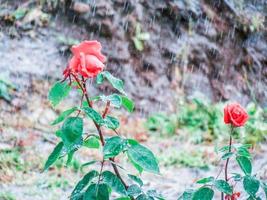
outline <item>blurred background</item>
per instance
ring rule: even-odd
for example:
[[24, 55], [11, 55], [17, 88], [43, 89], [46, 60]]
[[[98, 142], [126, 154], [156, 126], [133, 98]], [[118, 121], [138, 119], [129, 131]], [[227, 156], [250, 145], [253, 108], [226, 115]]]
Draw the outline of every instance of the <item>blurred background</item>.
[[[120, 132], [127, 136], [138, 140], [151, 148], [158, 158], [162, 175], [143, 174], [145, 187], [158, 189], [168, 200], [176, 199], [184, 189], [193, 186], [195, 180], [206, 175], [218, 174], [221, 164], [215, 148], [222, 146], [228, 138], [228, 128], [223, 122], [223, 108], [226, 102], [237, 101], [247, 109], [250, 118], [245, 127], [238, 129], [235, 133], [235, 142], [253, 143], [254, 169], [262, 179], [267, 179], [267, 147], [266, 143], [267, 129], [267, 14], [267, 0], [0, 0], [0, 163], [0, 200], [66, 200], [74, 185], [88, 169], [80, 167], [88, 160], [99, 157], [97, 150], [85, 150], [78, 153], [69, 167], [65, 166], [67, 160], [61, 159], [47, 172], [41, 173], [46, 159], [58, 140], [55, 134], [56, 128], [50, 125], [60, 112], [80, 101], [78, 95], [74, 93], [54, 110], [47, 100], [48, 90], [55, 81], [62, 79], [62, 73], [66, 66], [70, 53], [70, 47], [84, 40], [99, 40], [103, 47], [103, 54], [109, 57], [105, 68], [125, 82], [125, 89], [136, 105], [134, 114], [130, 115], [125, 111], [113, 110], [122, 121]], [[105, 93], [113, 89], [107, 84], [97, 88], [92, 84], [87, 84], [91, 94]], [[123, 157], [117, 160], [123, 165], [127, 165]]]

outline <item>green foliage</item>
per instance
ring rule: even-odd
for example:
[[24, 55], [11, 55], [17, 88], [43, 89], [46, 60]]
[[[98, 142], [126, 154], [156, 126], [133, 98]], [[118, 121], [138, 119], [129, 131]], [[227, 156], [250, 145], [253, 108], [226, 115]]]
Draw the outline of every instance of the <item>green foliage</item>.
[[[259, 105], [256, 105], [255, 103], [251, 103], [247, 105], [247, 109], [246, 109], [249, 115], [249, 119], [247, 122], [245, 126], [245, 129], [241, 129], [240, 132], [241, 135], [245, 135], [244, 142], [245, 143], [254, 144], [261, 141], [265, 140], [267, 133], [267, 110], [262, 109]], [[250, 133], [248, 134], [245, 133]]]
[[[122, 178], [118, 166], [123, 169], [115, 161], [115, 157], [122, 153], [126, 153], [129, 159], [139, 172], [146, 171], [155, 173], [159, 173], [158, 163], [155, 157], [151, 151], [136, 141], [118, 136], [106, 137], [102, 128], [106, 127], [118, 135], [120, 135], [117, 130], [120, 124], [118, 119], [110, 115], [106, 115], [109, 111], [110, 106], [117, 108], [123, 107], [131, 113], [134, 109], [134, 104], [132, 100], [127, 97], [124, 88], [124, 82], [106, 71], [99, 73], [96, 79], [97, 84], [101, 84], [106, 79], [118, 91], [122, 94], [98, 95], [92, 97], [88, 97], [87, 89], [85, 86], [85, 79], [75, 74], [63, 81], [55, 83], [49, 92], [48, 98], [53, 106], [58, 105], [68, 94], [72, 86], [78, 90], [82, 97], [80, 106], [76, 106], [61, 113], [51, 124], [54, 125], [62, 123], [61, 128], [56, 131], [56, 136], [61, 140], [50, 155], [45, 165], [46, 170], [53, 164], [62, 168], [62, 161], [67, 155], [67, 166], [73, 164], [75, 160], [74, 155], [80, 148], [96, 149], [102, 153], [102, 160], [93, 160], [86, 162], [82, 165], [75, 166], [83, 172], [86, 166], [90, 166], [97, 163], [101, 163], [101, 168], [99, 172], [93, 170], [89, 172], [78, 182], [70, 196], [70, 200], [108, 200], [112, 192], [116, 192], [120, 197], [117, 199], [124, 200], [129, 200], [134, 191], [134, 187], [139, 187], [139, 192], [135, 195], [136, 199], [147, 199], [151, 200], [158, 199], [164, 199], [156, 191], [152, 190], [145, 192], [142, 190], [143, 182], [138, 176], [128, 174], [128, 180], [139, 184], [139, 186], [128, 185]], [[83, 132], [87, 127], [84, 128], [85, 121], [84, 116], [92, 122], [98, 135], [89, 132], [83, 137]], [[94, 102], [100, 100], [105, 103], [105, 109], [102, 114], [93, 108]], [[112, 165], [114, 172], [108, 171], [102, 172], [107, 163]], [[77, 110], [76, 116], [70, 116]], [[84, 96], [87, 101], [83, 101]], [[70, 80], [69, 85], [66, 81]]]
[[128, 177], [131, 179], [141, 187], [143, 186], [143, 181], [138, 177], [134, 175], [128, 174]]
[[68, 95], [71, 88], [66, 82], [63, 82], [59, 81], [55, 83], [52, 87], [49, 92], [48, 98], [52, 105], [53, 106], [55, 107], [57, 105]]
[[103, 149], [104, 158], [111, 158], [116, 156], [124, 150], [125, 150], [127, 144], [127, 140], [124, 139], [118, 136], [116, 136], [106, 139], [106, 141], [105, 145]]
[[90, 183], [92, 179], [98, 176], [98, 172], [94, 170], [89, 172], [77, 183], [77, 184], [71, 194], [71, 195], [70, 199], [73, 200], [78, 200], [84, 188]]
[[231, 194], [233, 193], [233, 189], [232, 188], [229, 184], [229, 183], [223, 180], [215, 180], [214, 183], [215, 187], [220, 191], [226, 194]]
[[[224, 105], [222, 103], [214, 104], [209, 104], [196, 99], [195, 99], [190, 103], [184, 103], [179, 105], [176, 113], [170, 114], [161, 113], [159, 114], [155, 114], [149, 117], [146, 122], [145, 125], [149, 131], [153, 132], [157, 132], [163, 135], [171, 136], [175, 134], [177, 130], [182, 130], [185, 132], [189, 133], [190, 138], [193, 142], [197, 143], [205, 141], [210, 141], [219, 138], [228, 138], [227, 134], [228, 130], [227, 126], [223, 123], [223, 109]], [[249, 119], [244, 127], [234, 131], [234, 135], [237, 139], [240, 138], [245, 143], [250, 143], [254, 144], [264, 140], [267, 134], [267, 130], [266, 115], [264, 110], [258, 106], [253, 103], [247, 105], [247, 110], [249, 115]]]
[[128, 154], [129, 159], [133, 162], [134, 162], [134, 165], [140, 173], [140, 168], [146, 171], [158, 174], [159, 173], [159, 169], [157, 160], [151, 151], [147, 148], [139, 144], [137, 141], [133, 140], [128, 140], [130, 146], [129, 147], [127, 152]]
[[175, 132], [177, 128], [177, 120], [175, 115], [172, 115], [168, 116], [162, 113], [160, 113], [149, 117], [145, 125], [149, 131], [156, 131], [162, 134], [163, 135], [171, 136], [171, 135], [175, 134]]
[[[243, 187], [246, 192], [249, 196], [245, 199], [253, 199], [260, 200], [261, 198], [256, 196], [261, 186], [263, 191], [266, 193], [266, 186], [264, 182], [261, 183], [257, 178], [257, 177], [252, 175], [252, 169], [251, 156], [249, 150], [252, 146], [249, 144], [238, 144], [240, 143], [234, 144], [230, 143], [230, 146], [226, 145], [217, 150], [222, 154], [222, 160], [228, 160], [225, 162], [229, 162], [231, 157], [235, 156], [237, 162], [240, 168], [244, 172], [243, 176], [237, 173], [232, 173], [232, 176], [227, 178], [226, 180], [218, 179], [219, 175], [215, 178], [211, 176], [209, 177], [200, 179], [195, 183], [202, 184], [206, 184], [195, 192], [192, 191], [189, 193], [184, 192], [178, 200], [187, 199], [194, 199], [195, 195], [204, 188], [208, 190], [207, 186], [214, 188], [220, 192], [226, 195], [230, 195], [231, 196], [228, 197], [234, 198], [231, 195], [235, 195], [233, 191], [233, 187], [238, 183], [243, 181]], [[201, 195], [198, 196], [200, 197], [195, 199], [206, 199], [205, 195], [201, 198]], [[225, 172], [227, 176], [227, 170], [227, 165], [225, 165]], [[206, 197], [211, 200], [214, 197]], [[215, 191], [211, 191], [212, 195], [213, 196], [214, 192]], [[193, 198], [192, 196], [193, 193]]]
[[104, 72], [99, 73], [96, 79], [97, 84], [99, 84], [103, 83], [105, 77], [108, 81], [109, 81], [112, 86], [121, 93], [125, 95], [126, 95], [126, 94], [124, 90], [124, 85], [123, 81], [113, 76], [112, 74], [107, 71], [102, 71]]
[[117, 108], [120, 108], [122, 104], [122, 99], [120, 95], [116, 94], [113, 94], [111, 95], [106, 96], [102, 95], [100, 97], [102, 101], [106, 102], [110, 101], [111, 105], [112, 105]]
[[64, 144], [67, 148], [68, 151], [74, 150], [72, 149], [75, 148], [76, 145], [81, 143], [83, 131], [83, 119], [79, 117], [70, 117], [68, 118], [67, 118], [62, 126], [61, 130], [62, 132], [61, 137]]
[[59, 142], [61, 143], [57, 143], [59, 144], [57, 145], [49, 156], [45, 164], [44, 170], [46, 170], [57, 160], [60, 155], [63, 148], [63, 144], [64, 146], [63, 142]]
[[246, 175], [250, 175], [252, 171], [252, 167], [251, 162], [247, 157], [243, 156], [237, 156], [236, 159], [239, 165], [242, 170]]
[[214, 177], [206, 177], [208, 178], [203, 178], [197, 181], [196, 183], [200, 184], [204, 184], [209, 183], [214, 181]]
[[143, 51], [144, 49], [144, 41], [146, 41], [150, 39], [150, 37], [149, 33], [145, 32], [141, 32], [141, 27], [140, 23], [137, 23], [135, 29], [135, 35], [132, 39], [134, 43], [135, 48], [139, 51]]
[[213, 199], [214, 193], [215, 192], [211, 189], [207, 187], [202, 187], [200, 188], [196, 191], [195, 191], [193, 195], [192, 200], [209, 200]]
[[177, 199], [179, 200], [192, 200], [194, 194], [194, 190], [190, 189], [189, 189], [185, 191], [184, 191], [182, 195]]
[[113, 189], [111, 190], [113, 190], [122, 195], [127, 195], [126, 189], [121, 181], [116, 175], [109, 171], [104, 171], [102, 174], [103, 182], [105, 183]]
[[102, 117], [98, 112], [93, 109], [89, 107], [83, 107], [83, 109], [86, 115], [93, 120], [96, 124], [101, 125], [105, 122], [104, 121]]
[[245, 176], [243, 180], [243, 186], [245, 190], [251, 197], [255, 197], [257, 192], [258, 192], [260, 186], [260, 182], [254, 177], [250, 176]]
[[236, 160], [241, 169], [246, 175], [250, 175], [252, 171], [252, 165], [250, 160], [251, 158], [251, 156], [248, 149], [252, 146], [248, 144], [236, 144], [232, 145], [232, 151], [230, 152], [226, 152], [229, 151], [229, 147], [228, 145], [223, 147], [219, 149], [219, 152], [225, 153], [222, 156], [222, 160], [225, 160], [234, 156], [236, 157]]
[[101, 95], [100, 98], [102, 101], [107, 102], [109, 101], [114, 107], [119, 108], [122, 106], [129, 112], [133, 112], [134, 108], [134, 102], [126, 96], [122, 96], [117, 94], [113, 94], [108, 96]]
[[114, 117], [108, 115], [108, 116], [105, 117], [104, 121], [104, 125], [108, 128], [114, 130], [118, 128], [120, 124], [118, 120], [119, 119], [117, 119]]
[[107, 185], [105, 184], [93, 184], [91, 185], [90, 185], [84, 194], [83, 199], [84, 200], [109, 200], [109, 190]]
[[137, 185], [133, 184], [135, 185], [130, 185], [127, 190], [128, 195], [132, 197], [135, 197], [142, 193], [142, 192], [141, 188]]
[[51, 125], [55, 125], [65, 120], [66, 118], [67, 117], [77, 110], [77, 107], [73, 107], [73, 108], [67, 110], [61, 113], [51, 124]]
[[121, 98], [122, 100], [122, 104], [128, 112], [133, 112], [135, 106], [133, 101], [126, 96], [122, 96]]
[[163, 152], [163, 154], [158, 156], [159, 158], [160, 163], [161, 163], [165, 166], [175, 166], [179, 167], [183, 166], [184, 167], [195, 168], [208, 169], [210, 164], [211, 164], [211, 160], [207, 160], [205, 156], [205, 152], [200, 149], [196, 147], [191, 151], [183, 149], [176, 150], [178, 149], [176, 148], [170, 148], [169, 147], [168, 152]]
[[88, 138], [89, 139], [84, 140], [83, 145], [84, 146], [88, 148], [98, 149], [100, 147], [99, 138], [98, 136], [93, 135]]
[[0, 192], [0, 199], [3, 200], [16, 200], [16, 198], [14, 194], [9, 192]]

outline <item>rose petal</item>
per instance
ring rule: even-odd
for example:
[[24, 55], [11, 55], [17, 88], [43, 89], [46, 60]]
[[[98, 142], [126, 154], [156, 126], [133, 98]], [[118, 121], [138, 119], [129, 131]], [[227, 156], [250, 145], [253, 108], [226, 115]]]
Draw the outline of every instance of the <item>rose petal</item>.
[[231, 123], [230, 117], [229, 114], [229, 105], [227, 105], [224, 109], [224, 121], [226, 124]]
[[81, 54], [79, 53], [84, 53], [86, 55], [93, 55], [97, 57], [101, 62], [105, 62], [106, 61], [106, 57], [101, 53], [102, 46], [100, 45], [102, 44], [95, 40], [91, 41], [84, 41], [78, 45], [76, 45], [72, 46], [71, 50], [72, 52], [75, 56], [79, 56]]
[[85, 56], [82, 52], [81, 55], [81, 63], [78, 70], [81, 75], [86, 78], [90, 78], [94, 77], [103, 70], [104, 66], [104, 64], [96, 57], [92, 55], [87, 55]]
[[80, 66], [80, 61], [79, 57], [73, 56], [69, 62], [69, 69], [73, 72], [78, 72], [79, 64]]
[[229, 122], [230, 123], [234, 126], [239, 127], [244, 125], [248, 118], [248, 113], [247, 115], [246, 111], [240, 104], [236, 103], [233, 103], [226, 106], [229, 119], [227, 118]]

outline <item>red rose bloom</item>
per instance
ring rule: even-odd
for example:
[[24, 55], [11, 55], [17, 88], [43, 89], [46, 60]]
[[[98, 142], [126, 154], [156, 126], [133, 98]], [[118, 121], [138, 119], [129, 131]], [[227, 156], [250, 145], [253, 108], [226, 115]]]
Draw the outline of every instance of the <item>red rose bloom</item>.
[[71, 58], [67, 67], [62, 74], [66, 77], [70, 75], [70, 73], [82, 75], [85, 78], [90, 78], [94, 77], [103, 70], [104, 66], [106, 65], [102, 64], [105, 62], [106, 58], [103, 54], [102, 56], [101, 50], [102, 46], [101, 45], [98, 41], [94, 40], [95, 41], [84, 41], [78, 45], [76, 45], [72, 46], [71, 51], [73, 53], [73, 57]]
[[239, 127], [244, 125], [248, 119], [248, 115], [244, 108], [239, 104], [237, 103], [231, 103], [233, 104], [228, 104], [224, 109], [224, 122], [227, 124], [231, 124], [236, 127]]

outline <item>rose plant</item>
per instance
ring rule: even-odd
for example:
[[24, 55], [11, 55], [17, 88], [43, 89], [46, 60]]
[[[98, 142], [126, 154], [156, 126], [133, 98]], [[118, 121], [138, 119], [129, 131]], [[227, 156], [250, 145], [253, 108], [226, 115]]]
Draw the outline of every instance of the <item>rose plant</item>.
[[[106, 58], [101, 52], [101, 44], [97, 41], [85, 41], [70, 48], [73, 55], [63, 73], [63, 80], [55, 83], [50, 90], [48, 97], [51, 103], [54, 107], [67, 97], [71, 89], [75, 89], [79, 91], [81, 95], [81, 103], [61, 113], [51, 124], [60, 126], [56, 134], [60, 141], [49, 156], [45, 164], [44, 170], [48, 170], [55, 161], [62, 157], [67, 156], [67, 164], [70, 163], [76, 151], [82, 148], [99, 148], [102, 155], [102, 160], [89, 160], [83, 166], [94, 165], [99, 166], [99, 170], [92, 170], [86, 173], [84, 177], [78, 182], [70, 195], [70, 200], [106, 200], [110, 198], [112, 192], [117, 193], [118, 199], [123, 200], [136, 199], [141, 200], [150, 199], [150, 200], [163, 198], [154, 190], [145, 191], [142, 189], [143, 183], [139, 175], [129, 174], [124, 169], [122, 173], [121, 167], [114, 158], [120, 154], [125, 154], [132, 165], [140, 174], [144, 171], [160, 174], [157, 160], [151, 151], [136, 140], [124, 138], [117, 130], [120, 125], [119, 120], [110, 114], [111, 109], [124, 107], [128, 112], [133, 112], [134, 108], [134, 102], [125, 94], [123, 81], [115, 77], [107, 71], [104, 71]], [[96, 85], [101, 85], [106, 79], [118, 93], [107, 95], [90, 96], [86, 86], [86, 82], [96, 80]], [[84, 121], [88, 119], [92, 121], [96, 131], [92, 133], [85, 133]], [[101, 113], [95, 106], [96, 101], [104, 102], [104, 109]], [[114, 132], [114, 136], [108, 137], [105, 134], [105, 129], [109, 129]], [[113, 172], [104, 168], [108, 165], [112, 166]]]
[[[245, 144], [233, 143], [232, 136], [234, 129], [245, 125], [249, 117], [246, 111], [240, 104], [236, 103], [232, 103], [227, 105], [224, 109], [224, 120], [225, 124], [229, 124], [230, 128], [229, 141], [229, 145], [221, 147], [218, 151], [222, 154], [221, 156], [221, 160], [225, 161], [224, 168], [220, 170], [219, 174], [216, 177], [212, 176], [200, 179], [195, 183], [203, 185], [197, 189], [189, 189], [184, 192], [177, 200], [209, 200], [214, 199], [215, 190], [221, 192], [221, 200], [237, 200], [244, 197], [244, 199], [251, 200], [261, 200], [262, 198], [258, 196], [258, 192], [261, 187], [266, 196], [265, 199], [267, 199], [267, 185], [264, 181], [260, 180], [252, 169], [251, 155], [249, 149], [250, 151], [251, 144]], [[230, 177], [228, 170], [229, 161], [234, 158], [243, 173], [232, 172]], [[236, 191], [236, 186], [241, 183], [244, 190], [244, 193], [238, 187], [239, 191]], [[220, 178], [221, 172], [224, 171], [224, 179]]]

